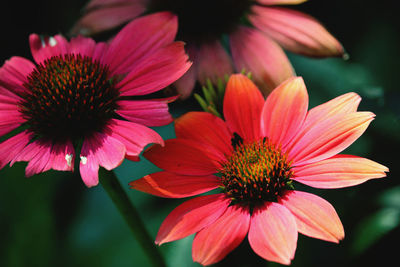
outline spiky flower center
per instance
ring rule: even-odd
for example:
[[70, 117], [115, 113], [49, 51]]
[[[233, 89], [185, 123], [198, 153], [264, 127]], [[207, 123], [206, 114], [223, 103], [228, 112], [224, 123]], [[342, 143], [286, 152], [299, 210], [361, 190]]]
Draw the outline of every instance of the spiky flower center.
[[281, 151], [281, 149], [270, 142], [265, 138], [261, 140], [252, 142], [244, 143], [237, 134], [232, 140], [234, 151], [220, 171], [222, 181], [225, 193], [236, 203], [240, 203], [252, 207], [265, 201], [277, 201], [277, 197], [282, 195], [285, 190], [293, 189], [291, 182], [292, 173], [290, 163], [287, 158], [287, 155]]
[[244, 15], [250, 10], [250, 6], [253, 4], [254, 0], [152, 0], [150, 3], [150, 10], [155, 11], [170, 11], [178, 15], [179, 24], [178, 39], [180, 40], [198, 43], [213, 41], [218, 39], [224, 34], [228, 34], [234, 31], [239, 24]]
[[117, 107], [116, 100], [119, 96], [119, 92], [115, 87], [115, 81], [111, 76], [108, 68], [90, 57], [73, 54], [65, 54], [67, 55], [54, 56], [46, 60], [32, 71], [28, 77], [28, 82], [24, 84], [26, 91], [22, 96], [22, 100], [20, 104], [20, 110], [26, 120], [30, 131], [34, 133], [37, 137], [45, 138], [56, 141], [68, 139], [74, 141], [89, 135], [97, 131], [101, 131], [114, 114]]

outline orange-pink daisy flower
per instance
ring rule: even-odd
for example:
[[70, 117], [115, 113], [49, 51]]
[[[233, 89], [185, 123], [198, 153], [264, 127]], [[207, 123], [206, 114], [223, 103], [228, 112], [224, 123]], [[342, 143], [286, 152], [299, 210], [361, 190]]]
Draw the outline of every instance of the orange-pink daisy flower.
[[155, 145], [145, 152], [145, 157], [163, 170], [146, 176], [130, 183], [132, 188], [162, 197], [176, 198], [194, 196], [218, 188], [221, 193], [199, 196], [183, 203], [170, 213], [162, 224], [156, 238], [157, 244], [173, 241], [194, 234], [192, 253], [194, 261], [207, 265], [217, 262], [238, 246], [247, 235], [251, 248], [264, 259], [288, 265], [294, 257], [297, 243], [298, 232], [311, 237], [338, 243], [344, 236], [343, 226], [333, 206], [325, 200], [313, 194], [293, 189], [297, 182], [317, 188], [340, 188], [359, 184], [373, 178], [385, 177], [388, 169], [384, 166], [368, 159], [350, 155], [338, 154], [360, 137], [374, 118], [373, 112], [357, 112], [360, 97], [354, 93], [345, 94], [308, 111], [308, 94], [302, 78], [291, 78], [280, 85], [265, 100], [255, 85], [245, 76], [239, 74], [231, 76], [227, 86], [223, 106], [224, 120], [207, 112], [190, 112], [175, 121], [176, 139], [167, 140], [164, 147]]
[[[184, 99], [189, 96], [197, 80], [204, 84], [208, 78], [215, 82], [226, 74], [245, 70], [252, 73], [254, 80], [261, 90], [266, 94], [288, 78], [294, 75], [292, 67], [282, 48], [304, 55], [317, 57], [336, 56], [341, 56], [345, 53], [342, 45], [315, 19], [301, 12], [282, 7], [280, 5], [292, 5], [302, 3], [306, 0], [203, 0], [199, 1], [179, 0], [91, 0], [87, 6], [85, 14], [77, 23], [74, 28], [74, 33], [94, 34], [112, 29], [146, 12], [163, 11], [167, 10], [178, 15], [179, 24], [178, 39], [186, 42], [188, 51], [191, 59], [194, 63], [191, 69], [180, 79], [175, 84], [176, 88]], [[230, 53], [223, 47], [229, 45]]]
[[147, 126], [159, 126], [173, 122], [167, 105], [172, 99], [154, 99], [144, 96], [160, 90], [180, 78], [190, 66], [182, 42], [174, 42], [177, 29], [177, 17], [171, 13], [163, 12], [139, 18], [125, 26], [110, 43], [97, 43], [89, 38], [80, 36], [67, 41], [61, 34], [48, 38], [41, 38], [36, 34], [31, 34], [29, 40], [34, 62], [21, 57], [13, 57], [0, 68], [0, 138], [15, 129], [13, 133], [0, 143], [0, 168], [18, 161], [27, 161], [26, 175], [29, 176], [52, 169], [66, 171], [74, 171], [75, 158], [79, 158], [79, 170], [84, 183], [90, 187], [98, 184], [99, 165], [109, 170], [119, 166], [125, 157], [134, 160], [139, 160], [138, 156], [144, 147], [150, 143], [164, 144], [162, 138]]

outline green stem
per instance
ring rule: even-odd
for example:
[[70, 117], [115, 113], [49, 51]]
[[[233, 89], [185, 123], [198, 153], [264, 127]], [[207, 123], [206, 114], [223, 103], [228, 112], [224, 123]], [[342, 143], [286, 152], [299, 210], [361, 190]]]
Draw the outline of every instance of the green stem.
[[110, 197], [129, 226], [135, 237], [147, 255], [153, 266], [159, 266], [165, 267], [166, 265], [161, 254], [158, 249], [155, 245], [153, 239], [149, 234], [135, 207], [132, 204], [130, 200], [113, 171], [107, 171], [101, 168], [100, 173], [100, 182]]

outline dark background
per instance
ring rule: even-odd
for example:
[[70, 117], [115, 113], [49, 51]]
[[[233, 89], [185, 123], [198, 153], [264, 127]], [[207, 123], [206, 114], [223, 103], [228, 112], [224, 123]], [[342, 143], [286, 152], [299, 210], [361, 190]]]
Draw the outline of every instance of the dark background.
[[[373, 1], [347, 0], [325, 1], [311, 0], [301, 5], [292, 7], [306, 12], [320, 20], [343, 44], [350, 56], [350, 60], [332, 59], [311, 59], [289, 54], [297, 74], [303, 76], [309, 91], [311, 106], [315, 106], [341, 94], [351, 91], [359, 93], [363, 98], [360, 109], [374, 112], [377, 116], [365, 134], [345, 152], [369, 158], [390, 167], [390, 172], [387, 178], [373, 180], [351, 188], [328, 190], [304, 189], [327, 199], [337, 210], [345, 229], [346, 237], [340, 244], [333, 244], [300, 235], [293, 266], [377, 266], [397, 260], [397, 243], [400, 238], [400, 163], [398, 154], [400, 150], [400, 89], [398, 84], [399, 70], [400, 27], [394, 1]], [[6, 167], [0, 171], [0, 266], [147, 266], [149, 263], [124, 222], [101, 187], [87, 189], [77, 175], [51, 171], [28, 179], [23, 176], [26, 163], [18, 163], [12, 168]], [[76, 0], [66, 1], [37, 1], [19, 1], [2, 3], [0, 20], [1, 30], [0, 63], [14, 55], [31, 58], [28, 42], [29, 33], [54, 34], [67, 32], [79, 16], [85, 1]], [[167, 214], [182, 201], [161, 199], [128, 189], [127, 183], [157, 169], [145, 160], [139, 163], [125, 162], [116, 170], [118, 177], [142, 215], [151, 234], [155, 236], [159, 226]], [[169, 266], [199, 266], [191, 261], [191, 244], [193, 236], [161, 247]], [[242, 245], [216, 266], [278, 266], [261, 259], [252, 252], [247, 243]], [[165, 139], [174, 137], [172, 125], [156, 129]], [[175, 113], [182, 108], [178, 102], [171, 107]], [[190, 99], [183, 108], [196, 103]]]

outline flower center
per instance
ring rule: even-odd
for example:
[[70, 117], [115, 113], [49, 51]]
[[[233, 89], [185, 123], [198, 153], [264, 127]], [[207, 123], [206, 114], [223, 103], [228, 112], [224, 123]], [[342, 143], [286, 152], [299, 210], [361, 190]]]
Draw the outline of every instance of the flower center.
[[228, 34], [234, 31], [245, 13], [249, 11], [254, 1], [252, 0], [152, 0], [149, 8], [153, 11], [170, 11], [174, 13], [178, 16], [178, 23], [179, 27], [178, 34], [178, 39], [185, 41], [194, 42], [198, 44], [217, 40], [224, 34]]
[[235, 150], [226, 163], [222, 167], [220, 171], [222, 181], [225, 193], [236, 203], [241, 203], [252, 207], [265, 201], [277, 201], [277, 197], [282, 195], [285, 190], [293, 189], [291, 178], [293, 174], [286, 154], [282, 153], [280, 149], [276, 147], [265, 138], [261, 140], [247, 143], [243, 143], [242, 139], [236, 134], [232, 140], [232, 144]]
[[107, 67], [94, 60], [90, 57], [72, 54], [68, 54], [63, 56], [54, 56], [46, 60], [32, 71], [28, 77], [28, 82], [24, 84], [27, 92], [22, 95], [22, 100], [20, 104], [20, 110], [26, 120], [30, 130], [38, 137], [45, 138], [56, 141], [60, 141], [68, 139], [73, 141], [78, 140], [97, 131], [101, 131], [106, 124], [115, 113], [114, 111], [117, 107], [116, 100], [119, 96], [119, 92], [115, 87], [115, 81], [111, 76]]

